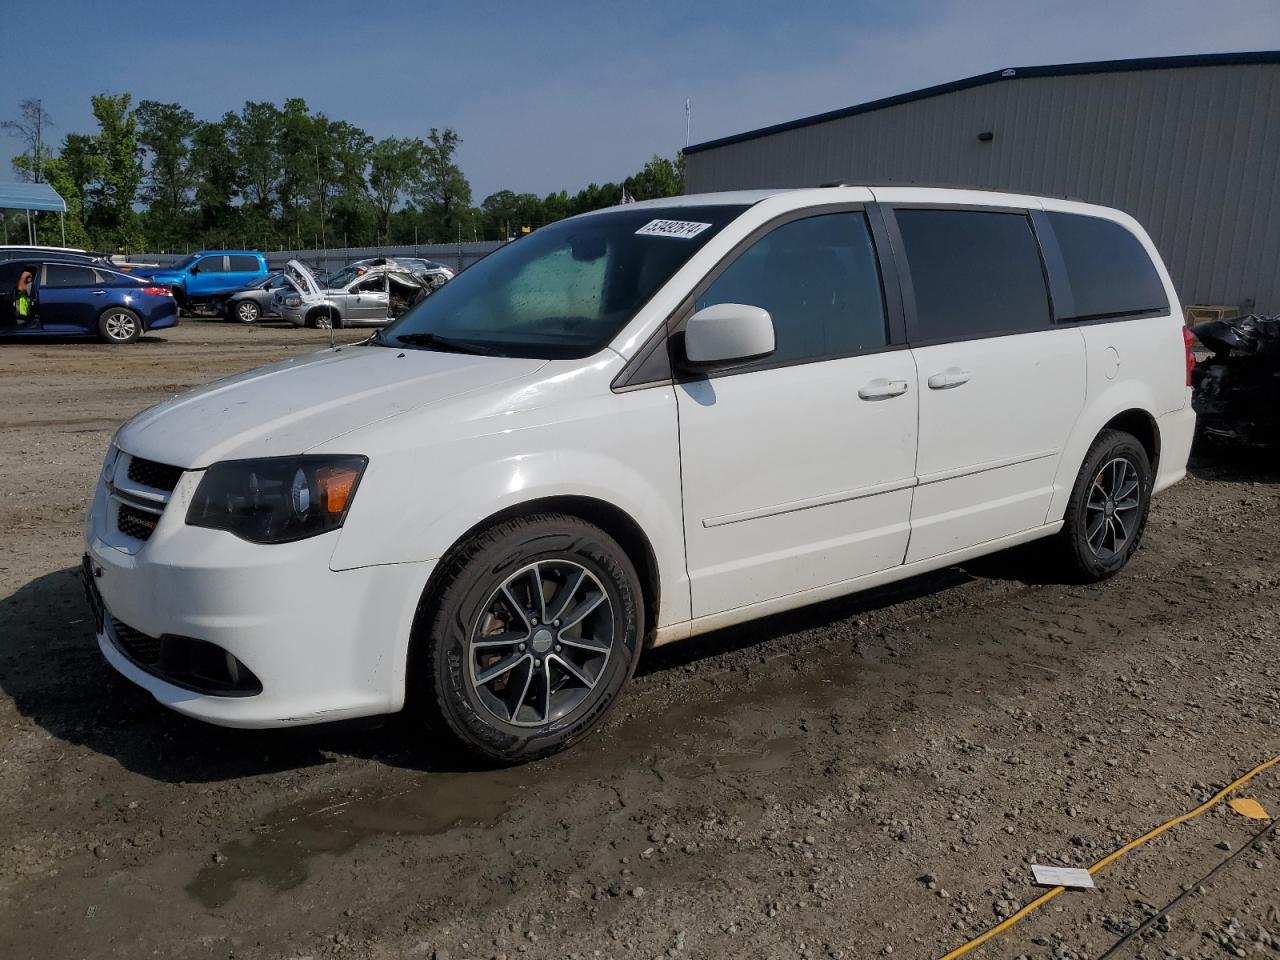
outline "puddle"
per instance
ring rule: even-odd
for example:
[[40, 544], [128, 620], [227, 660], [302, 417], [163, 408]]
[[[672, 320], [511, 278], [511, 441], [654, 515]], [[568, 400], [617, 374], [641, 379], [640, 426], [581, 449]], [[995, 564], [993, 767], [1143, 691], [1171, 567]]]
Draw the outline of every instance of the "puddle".
[[[308, 879], [316, 855], [341, 855], [368, 838], [397, 834], [434, 837], [458, 828], [495, 826], [517, 806], [538, 805], [541, 796], [587, 784], [616, 785], [636, 773], [653, 778], [653, 788], [706, 789], [700, 781], [726, 777], [770, 777], [784, 774], [811, 740], [794, 732], [800, 713], [828, 709], [864, 688], [866, 665], [853, 666], [845, 656], [827, 660], [820, 674], [785, 673], [751, 684], [748, 694], [717, 692], [706, 699], [692, 698], [663, 706], [660, 716], [634, 716], [556, 758], [529, 766], [482, 772], [410, 774], [401, 787], [384, 787], [284, 805], [247, 836], [227, 843], [217, 851], [218, 860], [204, 863], [185, 889], [205, 909], [220, 909], [234, 898], [241, 883], [257, 882], [277, 894], [293, 889]], [[697, 681], [688, 690], [701, 690]]]
[[431, 775], [415, 784], [390, 793], [368, 793], [311, 801], [281, 808], [259, 827], [252, 838], [231, 841], [217, 852], [226, 862], [212, 862], [200, 870], [186, 888], [188, 893], [209, 910], [222, 907], [232, 899], [240, 882], [256, 880], [279, 894], [300, 885], [308, 877], [310, 860], [317, 854], [341, 854], [370, 836], [403, 833], [427, 836], [441, 834], [455, 828], [492, 826], [504, 817], [521, 789], [518, 770], [479, 773]]

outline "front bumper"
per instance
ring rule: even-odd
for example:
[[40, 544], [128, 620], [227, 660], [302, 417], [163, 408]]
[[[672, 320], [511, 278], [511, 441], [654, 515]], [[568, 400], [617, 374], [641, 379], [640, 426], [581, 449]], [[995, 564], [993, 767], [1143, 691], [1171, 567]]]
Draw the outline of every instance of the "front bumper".
[[[128, 536], [115, 527], [117, 506], [105, 482], [100, 482], [86, 525], [86, 560], [105, 611], [97, 638], [104, 657], [117, 671], [152, 694], [162, 704], [184, 714], [224, 726], [276, 727], [390, 713], [402, 707], [408, 642], [417, 605], [433, 562], [390, 564], [334, 572], [328, 565], [341, 531], [289, 544], [263, 546], [249, 543], [225, 532], [186, 526], [184, 513], [201, 473], [184, 473], [150, 536], [143, 541]], [[177, 684], [126, 655], [117, 625], [130, 636], [192, 638], [218, 646], [246, 667], [261, 684], [260, 694], [214, 695]], [[122, 455], [116, 471], [123, 471], [128, 455]]]
[[299, 327], [304, 326], [308, 309], [307, 304], [297, 307], [290, 307], [278, 301], [273, 301], [269, 309], [278, 314], [279, 318]]

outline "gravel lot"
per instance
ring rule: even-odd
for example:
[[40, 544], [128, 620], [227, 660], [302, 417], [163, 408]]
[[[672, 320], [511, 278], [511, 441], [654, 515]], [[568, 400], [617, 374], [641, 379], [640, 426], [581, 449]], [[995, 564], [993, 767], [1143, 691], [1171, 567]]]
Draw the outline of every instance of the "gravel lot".
[[[409, 725], [255, 733], [208, 728], [165, 711], [101, 662], [76, 577], [82, 514], [110, 434], [122, 419], [184, 387], [328, 343], [322, 332], [191, 322], [127, 349], [78, 342], [0, 348], [0, 656], [0, 957], [675, 958], [941, 956], [1036, 896], [1027, 863], [1090, 864], [1128, 839], [1192, 807], [1256, 763], [1280, 753], [1278, 479], [1239, 459], [1196, 458], [1191, 476], [1156, 502], [1144, 547], [1125, 573], [1101, 586], [1064, 586], [1044, 579], [1026, 550], [652, 652], [606, 727], [565, 755], [512, 771], [452, 770]], [[1067, 893], [970, 956], [1095, 958], [1265, 827], [1221, 807], [1138, 850], [1099, 875], [1097, 891]], [[1280, 956], [1280, 837], [1275, 833], [1208, 881], [1117, 957]], [[1280, 814], [1280, 767], [1243, 791]]]

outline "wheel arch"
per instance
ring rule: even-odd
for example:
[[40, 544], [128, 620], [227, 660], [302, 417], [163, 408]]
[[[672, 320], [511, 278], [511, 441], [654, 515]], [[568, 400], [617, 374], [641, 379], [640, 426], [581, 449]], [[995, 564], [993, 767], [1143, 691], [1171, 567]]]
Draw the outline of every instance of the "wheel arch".
[[1131, 408], [1117, 414], [1107, 421], [1095, 435], [1095, 439], [1104, 430], [1111, 429], [1118, 430], [1131, 434], [1141, 443], [1148, 457], [1153, 475], [1157, 472], [1161, 448], [1159, 430], [1156, 420], [1147, 410], [1139, 408]]
[[1055, 491], [1046, 514], [1045, 523], [1063, 519], [1071, 490], [1088, 451], [1100, 433], [1107, 429], [1119, 429], [1134, 435], [1146, 450], [1154, 474], [1157, 469], [1161, 448], [1160, 433], [1155, 413], [1160, 407], [1149, 386], [1138, 380], [1132, 379], [1115, 384], [1082, 410], [1063, 449], [1054, 481]]
[[661, 590], [660, 568], [651, 540], [637, 521], [628, 513], [614, 504], [594, 497], [582, 495], [553, 495], [526, 501], [503, 508], [468, 528], [446, 551], [434, 568], [425, 586], [415, 614], [410, 641], [410, 657], [427, 620], [430, 601], [443, 587], [445, 573], [451, 565], [450, 560], [466, 543], [484, 531], [500, 523], [521, 517], [543, 513], [559, 513], [575, 517], [597, 526], [615, 540], [631, 560], [640, 579], [647, 641], [656, 628], [660, 608]]
[[307, 311], [304, 320], [304, 326], [309, 327], [313, 325], [315, 318], [327, 314], [336, 327], [340, 319], [338, 312], [331, 304], [321, 304], [313, 307]]

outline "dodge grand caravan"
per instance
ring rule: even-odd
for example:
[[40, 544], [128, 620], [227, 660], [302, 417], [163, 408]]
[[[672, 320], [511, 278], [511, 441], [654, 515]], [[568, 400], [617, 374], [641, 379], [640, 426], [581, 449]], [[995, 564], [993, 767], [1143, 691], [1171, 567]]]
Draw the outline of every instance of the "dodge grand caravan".
[[918, 188], [841, 187], [679, 197], [599, 211], [546, 226], [487, 257], [370, 339], [230, 377], [166, 401], [127, 422], [112, 440], [87, 520], [84, 577], [103, 654], [116, 669], [176, 711], [226, 726], [280, 726], [388, 713], [417, 702], [424, 728], [498, 761], [529, 759], [564, 746], [599, 723], [632, 673], [641, 650], [1042, 538], [1071, 577], [1099, 580], [1121, 569], [1140, 545], [1152, 497], [1184, 475], [1194, 424], [1187, 386], [1190, 360], [1175, 291], [1150, 238], [1133, 219], [1112, 209], [1028, 196]]

